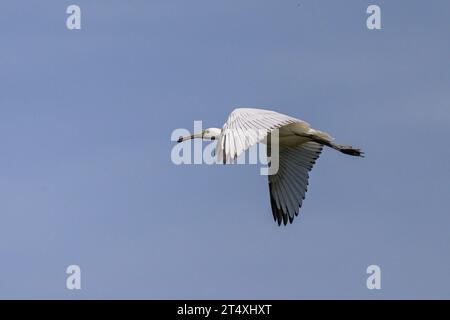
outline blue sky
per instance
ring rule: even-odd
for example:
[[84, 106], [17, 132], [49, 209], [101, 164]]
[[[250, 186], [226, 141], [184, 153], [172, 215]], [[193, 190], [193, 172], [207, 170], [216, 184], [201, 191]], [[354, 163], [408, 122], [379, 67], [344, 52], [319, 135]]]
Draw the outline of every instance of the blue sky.
[[[450, 151], [446, 140], [450, 133], [450, 42], [448, 37], [450, 4], [446, 1], [347, 1], [345, 6], [336, 1], [93, 1], [44, 1], [31, 5], [23, 0], [0, 3], [0, 32], [2, 44], [0, 52], [0, 298], [139, 298], [211, 298], [300, 299], [309, 298], [450, 298], [450, 211], [449, 205]], [[315, 128], [329, 132], [340, 143], [362, 147], [368, 157], [359, 160], [326, 149], [311, 174], [309, 189], [300, 216], [291, 226], [279, 227], [272, 220], [266, 177], [260, 176], [258, 166], [175, 166], [170, 159], [172, 131], [177, 128], [192, 129], [194, 120], [203, 120], [205, 126], [220, 127], [235, 106], [265, 107], [308, 121]], [[82, 271], [82, 291], [68, 291], [65, 286], [67, 265], [78, 264]], [[76, 3], [82, 8], [82, 30], [68, 31], [65, 24], [67, 6]], [[367, 5], [379, 4], [382, 14], [382, 31], [369, 31], [365, 25]], [[382, 269], [382, 290], [366, 289], [366, 268], [375, 263]]]

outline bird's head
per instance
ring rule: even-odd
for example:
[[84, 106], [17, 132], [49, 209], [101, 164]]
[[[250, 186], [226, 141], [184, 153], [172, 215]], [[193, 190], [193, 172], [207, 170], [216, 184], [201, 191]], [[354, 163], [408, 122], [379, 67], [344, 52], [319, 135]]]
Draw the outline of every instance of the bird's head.
[[221, 129], [217, 128], [210, 128], [203, 131], [203, 139], [212, 140], [218, 139], [222, 131]]
[[217, 139], [220, 135], [222, 130], [218, 128], [210, 128], [208, 129], [202, 131], [202, 132], [195, 134], [183, 137], [179, 137], [179, 138], [177, 142], [179, 143], [187, 140], [199, 138], [205, 140], [213, 140]]

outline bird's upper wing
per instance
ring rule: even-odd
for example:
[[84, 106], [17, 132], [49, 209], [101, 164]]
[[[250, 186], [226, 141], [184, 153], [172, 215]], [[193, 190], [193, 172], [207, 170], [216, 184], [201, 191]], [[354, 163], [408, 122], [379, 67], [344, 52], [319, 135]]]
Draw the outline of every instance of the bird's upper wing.
[[216, 147], [216, 154], [218, 162], [230, 163], [242, 153], [252, 146], [261, 141], [273, 130], [288, 124], [302, 122], [301, 120], [269, 110], [246, 108], [238, 108], [231, 113], [224, 125]]
[[323, 146], [315, 142], [308, 142], [298, 146], [282, 150], [279, 155], [279, 168], [276, 174], [268, 176], [271, 206], [274, 219], [280, 226], [282, 222], [286, 225], [289, 219], [290, 224], [298, 214], [306, 193], [308, 184], [309, 172], [312, 168], [317, 158], [320, 156]]

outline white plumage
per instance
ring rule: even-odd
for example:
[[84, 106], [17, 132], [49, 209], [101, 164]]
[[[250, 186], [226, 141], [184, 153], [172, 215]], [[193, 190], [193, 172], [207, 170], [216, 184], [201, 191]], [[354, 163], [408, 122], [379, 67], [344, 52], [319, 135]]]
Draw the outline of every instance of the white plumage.
[[[213, 128], [207, 129], [200, 133], [185, 137], [180, 137], [179, 142], [194, 138], [211, 139], [217, 139], [216, 154], [218, 161], [226, 164], [231, 162], [252, 146], [260, 142], [268, 144], [268, 153], [271, 152], [270, 145], [278, 142], [279, 154], [279, 168], [277, 173], [268, 177], [271, 204], [273, 216], [277, 224], [292, 222], [298, 214], [308, 187], [309, 172], [320, 155], [324, 146], [330, 147], [343, 153], [355, 156], [363, 156], [362, 152], [349, 146], [335, 144], [332, 137], [328, 134], [311, 128], [307, 122], [274, 111], [252, 108], [237, 108], [230, 114], [222, 129]], [[274, 129], [278, 129], [278, 141], [270, 140]]]

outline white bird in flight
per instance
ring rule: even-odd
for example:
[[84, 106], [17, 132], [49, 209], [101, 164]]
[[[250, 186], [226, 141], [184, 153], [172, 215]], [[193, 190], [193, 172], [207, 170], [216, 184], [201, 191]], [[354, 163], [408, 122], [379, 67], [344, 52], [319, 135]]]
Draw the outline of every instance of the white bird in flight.
[[251, 108], [237, 108], [229, 116], [222, 129], [216, 128], [210, 128], [189, 136], [179, 138], [178, 143], [191, 139], [218, 140], [216, 150], [217, 162], [230, 163], [249, 148], [259, 142], [267, 144], [268, 153], [270, 153], [271, 133], [278, 128], [279, 167], [277, 173], [268, 176], [271, 207], [274, 219], [278, 225], [292, 223], [302, 205], [308, 185], [309, 172], [320, 155], [324, 145], [348, 155], [361, 157], [365, 154], [359, 149], [334, 143], [332, 138], [329, 134], [311, 128], [307, 122], [276, 112], [268, 110]]

